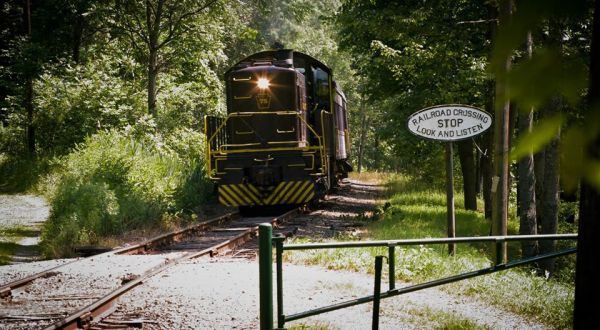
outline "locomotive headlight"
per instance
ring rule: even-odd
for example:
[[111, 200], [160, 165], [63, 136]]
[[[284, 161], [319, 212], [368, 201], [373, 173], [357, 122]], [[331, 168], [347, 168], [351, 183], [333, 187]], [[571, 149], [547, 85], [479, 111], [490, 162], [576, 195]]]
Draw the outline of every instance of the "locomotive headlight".
[[265, 89], [269, 87], [269, 80], [265, 78], [259, 78], [257, 82], [257, 85], [259, 89]]

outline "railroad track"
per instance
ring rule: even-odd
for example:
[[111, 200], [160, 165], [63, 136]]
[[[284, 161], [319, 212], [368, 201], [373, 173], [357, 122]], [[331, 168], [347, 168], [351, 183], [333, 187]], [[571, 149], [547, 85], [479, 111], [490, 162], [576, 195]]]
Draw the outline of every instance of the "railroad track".
[[[82, 258], [1, 286], [0, 292], [2, 296], [0, 318], [0, 329], [29, 329], [34, 328], [45, 329], [112, 328], [136, 326], [124, 321], [105, 318], [115, 311], [119, 297], [143, 283], [150, 278], [181, 262], [204, 256], [216, 256], [247, 242], [257, 235], [258, 224], [268, 222], [275, 225], [298, 214], [298, 208], [277, 217], [241, 218], [236, 212], [204, 222], [182, 230], [164, 235], [140, 244], [86, 258]], [[136, 257], [137, 265], [127, 261], [130, 254], [145, 255], [142, 262]], [[141, 268], [144, 272], [132, 271]]]

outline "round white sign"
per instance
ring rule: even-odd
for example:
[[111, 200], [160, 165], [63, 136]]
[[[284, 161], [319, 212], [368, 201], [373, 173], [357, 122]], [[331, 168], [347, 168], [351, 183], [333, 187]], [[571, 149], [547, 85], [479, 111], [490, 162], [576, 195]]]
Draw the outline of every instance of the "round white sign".
[[429, 139], [443, 141], [456, 141], [466, 139], [482, 133], [491, 127], [492, 121], [492, 117], [486, 112], [474, 107], [462, 105], [440, 105], [421, 110], [411, 115], [408, 119], [408, 129], [414, 134]]

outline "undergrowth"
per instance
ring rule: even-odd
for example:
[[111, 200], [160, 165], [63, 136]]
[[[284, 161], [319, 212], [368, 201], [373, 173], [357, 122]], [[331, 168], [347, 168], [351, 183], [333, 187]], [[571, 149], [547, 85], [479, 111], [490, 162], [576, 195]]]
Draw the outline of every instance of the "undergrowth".
[[49, 172], [51, 167], [48, 158], [39, 157], [33, 160], [4, 153], [0, 153], [0, 193], [20, 193], [33, 192], [41, 178]]
[[205, 178], [203, 156], [204, 140], [201, 134], [187, 129], [179, 130], [167, 136], [157, 133], [151, 120], [143, 120], [134, 126], [119, 130], [104, 131], [89, 137], [72, 152], [56, 161], [58, 170], [46, 178], [42, 190], [46, 192], [51, 208], [49, 219], [45, 222], [42, 234], [42, 246], [45, 255], [49, 257], [70, 256], [73, 252], [73, 246], [95, 244], [102, 238], [145, 226], [155, 226], [162, 221], [169, 221], [174, 214], [190, 211], [204, 201], [212, 188]]
[[[442, 286], [449, 293], [469, 296], [539, 321], [553, 328], [571, 328], [574, 297], [574, 285], [568, 276], [547, 278], [538, 275], [534, 268], [511, 269]], [[395, 176], [388, 184], [391, 196], [385, 206], [383, 216], [368, 227], [367, 235], [369, 239], [381, 240], [438, 237], [446, 237], [446, 209], [444, 192], [433, 190], [424, 183], [405, 176]], [[426, 245], [398, 248], [396, 252], [396, 277], [401, 280], [414, 283], [418, 283], [492, 266], [492, 246], [484, 243], [458, 244], [456, 256], [449, 256], [446, 245]], [[330, 268], [372, 273], [374, 266], [374, 257], [378, 255], [387, 255], [387, 249], [381, 248], [360, 249], [349, 248], [345, 249], [285, 252], [284, 256], [287, 261], [319, 265]], [[461, 199], [457, 194], [456, 209], [456, 226], [457, 236], [485, 236], [490, 234], [490, 222], [484, 218], [482, 212], [468, 211], [460, 208]], [[520, 258], [520, 243], [509, 243], [509, 260]], [[509, 234], [518, 234], [518, 221], [514, 216], [509, 219]], [[574, 266], [563, 262], [562, 267], [567, 268]], [[296, 240], [296, 244], [307, 240]], [[571, 270], [562, 269], [563, 273]]]

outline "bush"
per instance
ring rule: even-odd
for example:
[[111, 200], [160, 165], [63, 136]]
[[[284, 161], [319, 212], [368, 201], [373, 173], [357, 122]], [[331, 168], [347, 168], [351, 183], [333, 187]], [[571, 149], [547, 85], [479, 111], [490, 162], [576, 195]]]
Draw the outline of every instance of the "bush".
[[46, 158], [38, 158], [33, 160], [4, 153], [0, 153], [0, 192], [5, 193], [22, 193], [34, 190], [40, 178], [44, 176], [51, 169], [49, 162]]
[[182, 210], [192, 210], [209, 196], [211, 186], [205, 178], [203, 157], [204, 139], [202, 134], [186, 129], [180, 129], [167, 136], [156, 133], [152, 119], [144, 118], [135, 125], [121, 130], [103, 131], [88, 138], [71, 153], [57, 161], [58, 171], [46, 178], [46, 185], [51, 208], [50, 216], [45, 225], [42, 236], [42, 245], [46, 256], [68, 256], [75, 245], [97, 243], [99, 238], [117, 234], [130, 229], [159, 224], [163, 215], [176, 213]]

